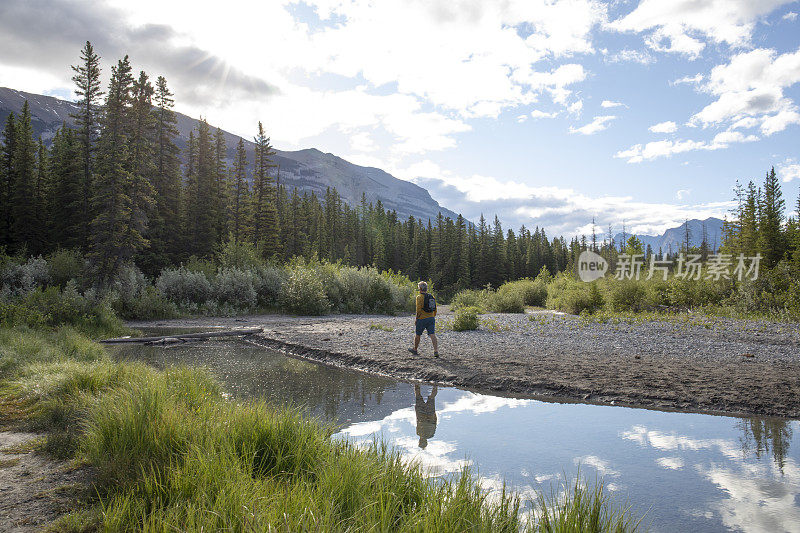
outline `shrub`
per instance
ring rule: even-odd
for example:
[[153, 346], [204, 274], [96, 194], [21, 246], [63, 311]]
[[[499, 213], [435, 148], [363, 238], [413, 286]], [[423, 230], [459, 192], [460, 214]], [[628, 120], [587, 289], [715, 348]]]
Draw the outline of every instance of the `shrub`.
[[609, 287], [609, 299], [611, 306], [614, 311], [639, 311], [646, 307], [646, 292], [641, 282], [632, 280], [626, 280], [611, 283]]
[[176, 269], [165, 269], [160, 275], [156, 282], [156, 289], [167, 298], [180, 306], [186, 306], [191, 303], [202, 305], [208, 301], [212, 293], [212, 287], [207, 277], [203, 272], [190, 270], [183, 267]]
[[328, 300], [322, 283], [313, 270], [296, 264], [290, 271], [282, 295], [282, 302], [285, 309], [290, 312], [302, 315], [320, 315], [328, 313], [330, 309], [330, 304]]
[[244, 270], [256, 270], [265, 266], [265, 262], [257, 246], [249, 242], [234, 242], [229, 240], [225, 243], [220, 251], [217, 255], [217, 261], [221, 268], [229, 268], [233, 267]]
[[501, 313], [524, 313], [524, 303], [522, 295], [517, 291], [507, 290], [505, 291], [498, 291], [490, 295], [488, 301], [488, 306], [491, 311]]
[[50, 274], [47, 262], [42, 256], [29, 258], [27, 262], [21, 264], [7, 263], [6, 267], [2, 274], [0, 282], [11, 294], [24, 294], [33, 290], [38, 287], [46, 287], [50, 282]]
[[451, 301], [451, 308], [454, 310], [467, 307], [474, 307], [479, 309], [482, 311], [488, 307], [488, 295], [490, 293], [486, 290], [474, 290], [466, 289], [458, 292], [454, 295]]
[[597, 282], [587, 283], [577, 281], [562, 273], [558, 275], [548, 287], [547, 307], [572, 314], [580, 314], [585, 311], [591, 313], [601, 309], [604, 303], [603, 297], [599, 290]]
[[132, 263], [127, 265], [123, 265], [117, 273], [112, 283], [113, 290], [117, 293], [126, 307], [140, 297], [148, 283], [143, 273]]
[[497, 293], [506, 292], [514, 292], [518, 294], [525, 305], [536, 306], [545, 306], [547, 295], [547, 282], [543, 279], [537, 278], [536, 280], [524, 279], [505, 283], [499, 287]]
[[188, 260], [185, 265], [186, 270], [203, 273], [209, 280], [213, 278], [217, 270], [216, 264], [212, 261], [204, 259], [201, 259], [195, 256], [191, 256]]
[[270, 265], [266, 265], [255, 270], [255, 277], [254, 281], [258, 304], [265, 307], [277, 307], [281, 300], [281, 296], [286, 279], [286, 275], [285, 271], [277, 267]]
[[76, 250], [59, 250], [51, 254], [47, 260], [49, 268], [49, 272], [52, 283], [61, 287], [65, 286], [70, 280], [79, 280], [83, 275], [85, 264], [80, 252]]
[[452, 325], [452, 329], [455, 331], [464, 331], [477, 329], [479, 324], [478, 317], [480, 310], [476, 307], [466, 307], [457, 309]]
[[143, 320], [151, 320], [173, 318], [179, 316], [179, 312], [175, 303], [168, 300], [152, 286], [147, 286], [137, 299], [133, 301], [125, 311], [124, 318]]
[[228, 306], [234, 309], [243, 310], [248, 310], [256, 306], [257, 299], [257, 294], [255, 289], [256, 281], [256, 276], [251, 270], [242, 270], [232, 267], [228, 267], [220, 270], [214, 280], [214, 296], [218, 304]]

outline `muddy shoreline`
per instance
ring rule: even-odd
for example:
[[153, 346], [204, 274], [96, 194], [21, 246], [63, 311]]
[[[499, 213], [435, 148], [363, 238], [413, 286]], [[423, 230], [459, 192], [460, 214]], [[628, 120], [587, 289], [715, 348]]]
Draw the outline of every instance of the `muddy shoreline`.
[[265, 333], [249, 337], [250, 341], [301, 358], [405, 380], [418, 380], [507, 395], [657, 409], [745, 416], [750, 415], [800, 419], [800, 327], [796, 324], [685, 316], [630, 323], [596, 323], [575, 317], [542, 313], [531, 315], [485, 315], [478, 331], [456, 332], [441, 327], [452, 318], [446, 313], [437, 320], [441, 357], [433, 358], [429, 339], [423, 339], [419, 357], [407, 352], [412, 334], [412, 317], [334, 315], [323, 317], [299, 317], [268, 315], [226, 318], [213, 317], [130, 323], [130, 327], [158, 327], [183, 328], [262, 326]]

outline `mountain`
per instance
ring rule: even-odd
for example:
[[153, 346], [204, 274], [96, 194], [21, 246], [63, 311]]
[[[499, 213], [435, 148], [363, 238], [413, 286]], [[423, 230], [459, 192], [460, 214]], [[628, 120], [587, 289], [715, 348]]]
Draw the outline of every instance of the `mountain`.
[[[424, 188], [410, 182], [401, 180], [378, 168], [358, 166], [334, 155], [312, 148], [296, 151], [284, 151], [276, 150], [275, 161], [280, 167], [280, 182], [290, 189], [295, 188], [302, 192], [315, 192], [318, 196], [323, 195], [328, 187], [335, 188], [345, 202], [352, 206], [359, 206], [363, 192], [369, 202], [376, 203], [379, 199], [387, 210], [395, 210], [401, 219], [412, 215], [425, 221], [436, 218], [440, 211], [444, 217], [456, 218], [457, 214], [439, 205]], [[75, 103], [53, 97], [23, 92], [8, 88], [0, 87], [0, 129], [10, 112], [18, 114], [27, 98], [30, 106], [34, 133], [48, 143], [63, 123], [74, 124], [69, 115], [78, 109]], [[177, 113], [179, 136], [177, 143], [183, 152], [188, 142], [189, 132], [196, 128], [198, 121], [185, 115]], [[238, 136], [225, 131], [229, 167], [233, 162]], [[248, 161], [252, 164], [254, 143], [245, 138]]]
[[[703, 235], [703, 225], [705, 224], [709, 247], [714, 250], [718, 249], [722, 242], [722, 230], [723, 220], [713, 217], [703, 220], [693, 219], [677, 227], [666, 230], [663, 234], [658, 236], [648, 235], [635, 235], [642, 242], [645, 249], [650, 245], [654, 253], [678, 252], [685, 241], [685, 226], [688, 225], [690, 236], [690, 246], [701, 246]], [[614, 238], [615, 243], [620, 244], [623, 239], [622, 233], [618, 233]]]

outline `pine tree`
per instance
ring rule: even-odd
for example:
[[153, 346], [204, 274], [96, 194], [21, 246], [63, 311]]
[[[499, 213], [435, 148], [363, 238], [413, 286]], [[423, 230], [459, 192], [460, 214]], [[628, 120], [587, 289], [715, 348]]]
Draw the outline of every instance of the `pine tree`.
[[231, 236], [236, 244], [248, 233], [249, 223], [249, 218], [250, 196], [246, 173], [247, 162], [244, 141], [240, 137], [236, 150], [236, 156], [234, 164], [234, 185], [231, 197]]
[[217, 241], [216, 228], [216, 219], [214, 211], [214, 199], [213, 194], [216, 189], [215, 158], [215, 148], [208, 123], [205, 119], [201, 119], [198, 125], [196, 145], [197, 152], [196, 159], [196, 173], [195, 188], [190, 198], [189, 208], [192, 213], [193, 225], [191, 229], [191, 241], [194, 246], [193, 253], [201, 257], [210, 257], [213, 253]]
[[176, 260], [180, 245], [181, 233], [176, 229], [180, 227], [180, 211], [181, 185], [179, 149], [174, 142], [178, 135], [177, 118], [173, 110], [174, 104], [173, 95], [168, 88], [166, 80], [163, 76], [159, 76], [156, 83], [155, 94], [155, 145], [154, 149], [155, 167], [153, 182], [156, 203], [150, 226], [150, 235], [153, 270], [159, 270]]
[[2, 136], [2, 150], [0, 150], [0, 247], [10, 247], [12, 243], [12, 215], [14, 174], [13, 157], [15, 149], [16, 134], [15, 129], [16, 122], [14, 114], [10, 113], [6, 121]]
[[[275, 153], [270, 144], [270, 139], [266, 137], [262, 123], [258, 122], [258, 133], [255, 139], [255, 156], [253, 178], [253, 222], [254, 240], [261, 243], [265, 257], [272, 257], [279, 252], [279, 230], [276, 203], [276, 193], [270, 173], [270, 169], [275, 167], [271, 158]], [[327, 248], [324, 236], [325, 226], [321, 223], [318, 232], [317, 247], [320, 254]]]
[[82, 146], [74, 131], [64, 125], [55, 135], [51, 148], [52, 196], [51, 204], [52, 214], [52, 241], [56, 246], [68, 249], [77, 248], [83, 245], [82, 236], [85, 216], [82, 210], [84, 196], [83, 183], [84, 176], [83, 171]]
[[737, 224], [739, 228], [739, 247], [736, 253], [743, 253], [749, 255], [754, 255], [760, 251], [758, 239], [759, 227], [759, 214], [760, 194], [752, 181], [750, 181], [747, 190]]
[[47, 251], [50, 246], [51, 224], [52, 219], [51, 212], [52, 186], [50, 168], [50, 161], [47, 150], [40, 136], [38, 144], [36, 163], [35, 196], [35, 200], [37, 223], [37, 237], [40, 241], [40, 253]]
[[28, 253], [35, 254], [41, 253], [43, 246], [38, 229], [37, 201], [36, 196], [36, 178], [35, 174], [37, 146], [33, 138], [33, 131], [29, 105], [27, 99], [23, 106], [21, 115], [15, 126], [15, 137], [14, 150], [12, 158], [13, 173], [12, 200], [11, 211], [12, 215], [11, 240], [15, 250], [27, 249]]
[[126, 188], [129, 202], [129, 220], [125, 234], [125, 249], [138, 251], [147, 247], [150, 243], [146, 238], [150, 216], [153, 208], [155, 191], [151, 182], [156, 171], [154, 156], [155, 134], [155, 117], [152, 111], [152, 99], [154, 89], [146, 73], [141, 71], [138, 80], [132, 83], [130, 117], [130, 133], [128, 150], [129, 158], [128, 167], [130, 178]]
[[228, 235], [228, 205], [230, 194], [230, 185], [228, 177], [228, 172], [226, 160], [227, 154], [227, 148], [223, 132], [220, 128], [216, 128], [214, 137], [215, 147], [215, 179], [213, 195], [213, 208], [215, 219], [215, 231], [220, 241]]
[[779, 181], [773, 167], [766, 175], [761, 206], [761, 215], [759, 221], [759, 240], [760, 248], [763, 252], [766, 265], [771, 267], [777, 264], [784, 256], [786, 247], [782, 231], [783, 227], [785, 206]]
[[81, 154], [83, 175], [82, 182], [82, 208], [80, 212], [83, 216], [83, 224], [79, 227], [81, 244], [84, 248], [88, 245], [89, 235], [89, 224], [91, 220], [93, 175], [94, 171], [94, 151], [99, 128], [100, 100], [104, 93], [101, 89], [99, 58], [91, 44], [88, 40], [81, 51], [80, 64], [71, 67], [75, 74], [72, 79], [76, 86], [75, 93], [81, 98], [78, 103], [79, 111], [71, 116], [75, 121], [78, 131], [78, 137], [81, 147]]
[[95, 215], [91, 227], [90, 257], [97, 270], [99, 285], [107, 285], [122, 264], [132, 256], [138, 243], [131, 242], [127, 226], [131, 219], [129, 189], [132, 177], [129, 168], [128, 140], [130, 127], [130, 110], [133, 81], [129, 60], [126, 55], [113, 69], [105, 106], [105, 112], [102, 123], [102, 134], [98, 140], [98, 146], [92, 202], [92, 210]]
[[198, 195], [197, 184], [197, 143], [193, 129], [189, 134], [186, 150], [186, 167], [184, 185], [181, 197], [182, 206], [181, 211], [183, 222], [183, 229], [184, 255], [191, 255], [195, 249], [194, 242], [194, 229], [197, 223], [196, 219], [197, 213], [195, 199]]

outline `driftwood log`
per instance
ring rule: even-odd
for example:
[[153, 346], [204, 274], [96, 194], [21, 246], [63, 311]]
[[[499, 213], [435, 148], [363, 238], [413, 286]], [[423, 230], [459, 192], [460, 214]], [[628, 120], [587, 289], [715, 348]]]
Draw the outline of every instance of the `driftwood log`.
[[172, 344], [194, 340], [218, 337], [241, 336], [254, 334], [263, 332], [263, 328], [259, 327], [252, 328], [242, 328], [231, 330], [195, 333], [177, 334], [162, 336], [138, 337], [124, 337], [99, 340], [100, 343], [111, 344], [133, 343], [156, 344]]

